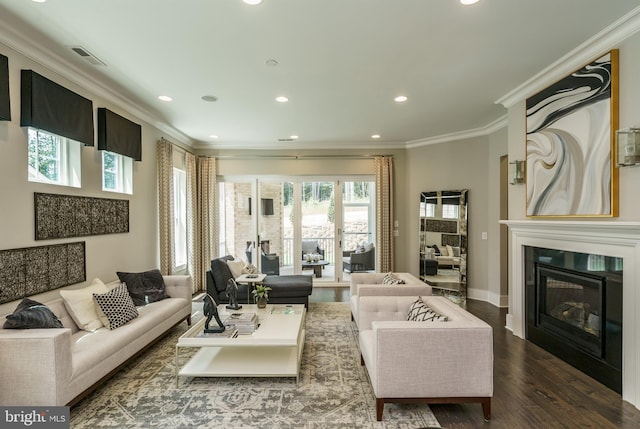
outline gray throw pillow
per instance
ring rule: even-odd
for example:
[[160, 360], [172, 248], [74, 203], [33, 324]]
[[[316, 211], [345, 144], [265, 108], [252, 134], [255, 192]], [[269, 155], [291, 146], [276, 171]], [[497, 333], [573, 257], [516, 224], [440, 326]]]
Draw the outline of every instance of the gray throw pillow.
[[120, 281], [126, 284], [127, 289], [135, 305], [139, 306], [169, 298], [165, 290], [165, 286], [162, 274], [157, 269], [139, 273], [135, 273], [117, 272]]
[[4, 329], [27, 329], [50, 328], [63, 328], [62, 323], [48, 307], [36, 301], [26, 298], [19, 304], [12, 314], [7, 315], [4, 325]]

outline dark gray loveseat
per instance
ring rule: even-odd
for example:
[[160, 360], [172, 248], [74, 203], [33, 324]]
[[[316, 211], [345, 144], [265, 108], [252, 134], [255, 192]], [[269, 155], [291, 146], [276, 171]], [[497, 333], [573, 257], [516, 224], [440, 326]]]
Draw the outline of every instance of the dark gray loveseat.
[[[269, 294], [269, 303], [282, 304], [303, 304], [308, 308], [308, 298], [312, 291], [312, 287], [313, 277], [305, 275], [268, 275], [263, 282], [263, 284], [272, 288]], [[234, 260], [232, 256], [227, 255], [223, 257], [215, 259], [211, 261], [211, 270], [206, 273], [207, 292], [215, 300], [217, 304], [224, 303], [228, 303], [229, 299], [226, 293], [226, 289], [227, 283], [233, 276], [226, 262], [228, 260]], [[238, 284], [238, 301], [240, 304], [247, 303], [247, 285], [243, 284]], [[253, 303], [252, 298], [249, 293], [249, 303]]]

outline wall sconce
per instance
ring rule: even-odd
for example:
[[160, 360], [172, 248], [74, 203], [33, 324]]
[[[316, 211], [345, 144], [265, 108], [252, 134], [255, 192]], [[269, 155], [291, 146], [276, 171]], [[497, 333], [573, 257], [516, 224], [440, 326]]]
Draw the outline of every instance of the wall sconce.
[[515, 161], [509, 162], [509, 176], [511, 179], [510, 185], [515, 185], [524, 184], [525, 182], [526, 165], [526, 161], [519, 161]]
[[627, 129], [623, 129], [616, 131], [616, 142], [617, 164], [619, 167], [636, 165], [640, 164], [640, 128], [629, 128]]

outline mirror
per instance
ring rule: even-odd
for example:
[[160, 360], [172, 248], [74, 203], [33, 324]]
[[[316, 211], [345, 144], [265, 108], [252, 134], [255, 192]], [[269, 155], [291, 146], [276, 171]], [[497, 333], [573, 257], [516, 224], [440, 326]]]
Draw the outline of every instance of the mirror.
[[420, 196], [420, 277], [423, 281], [432, 286], [434, 295], [443, 295], [455, 302], [464, 306], [466, 302], [468, 251], [467, 221], [468, 217], [468, 190], [456, 190], [422, 192]]

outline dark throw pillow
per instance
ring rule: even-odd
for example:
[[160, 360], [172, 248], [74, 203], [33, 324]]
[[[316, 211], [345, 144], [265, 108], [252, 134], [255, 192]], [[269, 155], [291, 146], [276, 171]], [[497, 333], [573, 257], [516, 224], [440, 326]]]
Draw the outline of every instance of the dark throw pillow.
[[139, 273], [135, 273], [117, 272], [120, 281], [126, 284], [127, 289], [135, 305], [139, 306], [169, 298], [165, 290], [165, 286], [162, 274], [157, 269]]
[[226, 260], [233, 260], [233, 258], [229, 256], [224, 257], [211, 260], [211, 271], [214, 281], [216, 289], [218, 293], [224, 292], [226, 289], [228, 280], [233, 277]]
[[94, 299], [98, 306], [98, 313], [101, 320], [105, 326], [111, 330], [115, 329], [123, 325], [136, 318], [139, 314], [125, 285], [121, 284], [104, 294], [93, 294]]
[[36, 301], [25, 297], [19, 304], [12, 314], [6, 315], [6, 320], [3, 327], [6, 329], [27, 329], [50, 328], [63, 328], [62, 323], [48, 307]]

